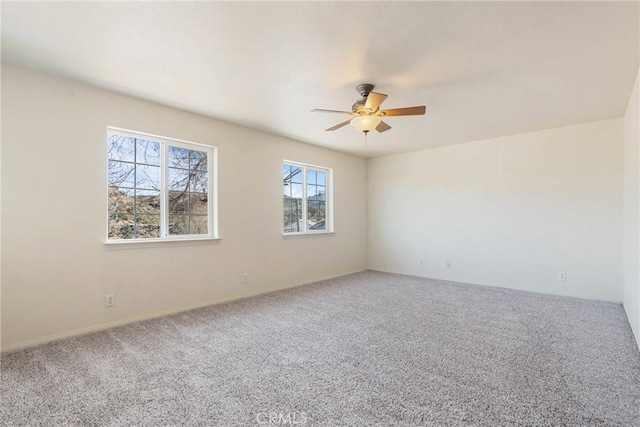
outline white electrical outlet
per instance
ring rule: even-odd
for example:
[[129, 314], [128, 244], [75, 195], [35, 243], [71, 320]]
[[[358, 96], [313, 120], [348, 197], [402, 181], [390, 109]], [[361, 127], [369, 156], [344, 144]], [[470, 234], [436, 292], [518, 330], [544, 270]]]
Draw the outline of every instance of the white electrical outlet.
[[452, 262], [450, 261], [446, 261], [446, 267], [447, 269], [451, 269], [452, 267]]
[[337, 265], [341, 264], [341, 260], [340, 258], [336, 258], [335, 261], [335, 262]]
[[243, 274], [242, 272], [242, 283], [248, 283], [248, 273], [244, 272]]
[[424, 259], [420, 259], [419, 262], [420, 265], [423, 265], [424, 263]]
[[567, 279], [566, 274], [565, 272], [560, 272], [559, 275], [559, 280], [564, 281], [568, 280]]
[[105, 306], [107, 307], [111, 307], [115, 305], [115, 303], [114, 294], [106, 294], [105, 297]]

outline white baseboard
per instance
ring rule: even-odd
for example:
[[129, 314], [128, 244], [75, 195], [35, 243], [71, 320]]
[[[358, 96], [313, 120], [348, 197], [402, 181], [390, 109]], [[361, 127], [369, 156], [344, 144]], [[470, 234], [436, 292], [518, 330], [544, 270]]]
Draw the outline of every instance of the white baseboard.
[[101, 331], [136, 322], [165, 316], [177, 313], [237, 300], [302, 286], [351, 274], [366, 271], [365, 269], [343, 273], [293, 284], [271, 289], [264, 291], [256, 291], [248, 292], [234, 296], [210, 300], [192, 305], [145, 314], [111, 322], [91, 326], [28, 340], [22, 341], [4, 346], [1, 350], [2, 353], [18, 350], [43, 344], [50, 342]]
[[639, 350], [640, 350], [640, 325], [636, 325], [635, 329], [632, 324], [632, 320], [627, 309], [627, 308], [623, 302], [623, 308], [625, 312], [625, 314], [629, 323], [637, 345]]

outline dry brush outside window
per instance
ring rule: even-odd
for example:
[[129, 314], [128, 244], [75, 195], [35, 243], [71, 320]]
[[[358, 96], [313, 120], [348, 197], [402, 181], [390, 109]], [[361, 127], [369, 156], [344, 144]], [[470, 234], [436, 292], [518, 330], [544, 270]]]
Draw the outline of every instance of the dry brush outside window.
[[169, 240], [173, 238], [192, 238], [215, 237], [214, 209], [212, 180], [214, 163], [214, 148], [186, 142], [113, 129], [109, 129], [107, 138], [108, 152], [108, 240]]

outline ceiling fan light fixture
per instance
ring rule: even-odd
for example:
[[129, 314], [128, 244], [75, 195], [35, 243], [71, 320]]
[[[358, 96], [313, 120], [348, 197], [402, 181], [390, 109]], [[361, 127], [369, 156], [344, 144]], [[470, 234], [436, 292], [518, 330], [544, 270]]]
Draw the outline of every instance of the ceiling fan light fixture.
[[370, 84], [363, 84], [356, 87], [362, 97], [353, 104], [351, 111], [316, 109], [310, 111], [315, 112], [336, 113], [353, 117], [324, 130], [327, 131], [334, 131], [342, 128], [351, 123], [356, 130], [364, 133], [366, 135], [374, 129], [380, 133], [386, 132], [392, 128], [382, 120], [383, 117], [400, 116], [424, 115], [426, 111], [426, 106], [418, 106], [380, 110], [380, 106], [388, 96], [385, 94], [373, 92], [374, 85]]
[[381, 121], [383, 119], [379, 116], [369, 115], [363, 115], [352, 119], [350, 123], [352, 124], [354, 128], [361, 132], [367, 133], [375, 129]]

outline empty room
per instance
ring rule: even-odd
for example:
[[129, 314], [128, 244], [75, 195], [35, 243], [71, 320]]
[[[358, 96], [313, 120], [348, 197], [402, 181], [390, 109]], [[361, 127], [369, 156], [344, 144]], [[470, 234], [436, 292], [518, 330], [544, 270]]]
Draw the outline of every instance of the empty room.
[[1, 2], [0, 290], [0, 426], [640, 426], [640, 1], [481, 2]]

